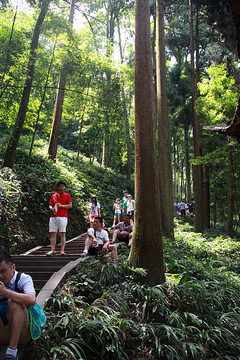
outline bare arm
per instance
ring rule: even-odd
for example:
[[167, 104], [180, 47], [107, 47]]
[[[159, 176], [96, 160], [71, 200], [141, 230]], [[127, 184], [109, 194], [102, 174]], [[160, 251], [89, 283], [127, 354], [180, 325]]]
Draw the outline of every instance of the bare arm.
[[108, 241], [110, 240], [106, 241], [102, 249], [102, 251], [106, 251], [107, 250], [109, 245], [110, 245], [110, 241]]
[[87, 232], [88, 237], [92, 239], [94, 244], [97, 244], [97, 240], [93, 234], [90, 230], [90, 228]]
[[34, 305], [36, 301], [36, 297], [35, 293], [29, 293], [25, 294], [19, 293], [6, 289], [5, 285], [1, 282], [0, 283], [0, 295], [12, 300], [17, 303], [24, 305], [32, 306]]
[[64, 204], [57, 203], [57, 206], [60, 208], [71, 209], [72, 207], [72, 202], [71, 202], [66, 205], [62, 205]]

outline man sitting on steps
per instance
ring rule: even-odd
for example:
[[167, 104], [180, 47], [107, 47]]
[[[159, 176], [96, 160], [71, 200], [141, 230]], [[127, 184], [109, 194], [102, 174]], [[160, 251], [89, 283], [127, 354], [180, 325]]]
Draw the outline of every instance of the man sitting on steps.
[[117, 260], [117, 249], [116, 245], [110, 244], [110, 243], [107, 231], [102, 228], [103, 226], [103, 219], [100, 217], [96, 217], [95, 219], [94, 217], [93, 228], [88, 228], [87, 235], [88, 235], [85, 241], [85, 245], [83, 253], [80, 256], [84, 257], [88, 255], [96, 255], [100, 252], [106, 252], [107, 250], [110, 251], [112, 256], [113, 260]]
[[19, 278], [11, 257], [8, 253], [0, 252], [0, 344], [4, 345], [9, 344], [7, 348], [4, 360], [18, 360], [18, 344], [24, 344], [31, 340], [31, 336], [29, 326], [29, 315], [26, 306], [33, 306], [36, 301], [35, 291], [32, 278], [23, 272]]
[[131, 224], [131, 219], [130, 215], [125, 215], [124, 217], [124, 221], [119, 223], [115, 226], [114, 227], [113, 238], [112, 243], [116, 242], [118, 238], [119, 241], [128, 241], [128, 247], [132, 246], [131, 245], [132, 239], [132, 235], [134, 227], [132, 223]]

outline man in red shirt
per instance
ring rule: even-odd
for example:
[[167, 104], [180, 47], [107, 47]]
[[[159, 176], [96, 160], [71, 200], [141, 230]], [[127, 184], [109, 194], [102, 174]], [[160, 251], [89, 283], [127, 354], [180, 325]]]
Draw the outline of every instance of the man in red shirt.
[[56, 245], [57, 231], [59, 231], [61, 243], [61, 255], [65, 255], [64, 248], [65, 250], [66, 234], [66, 230], [68, 219], [68, 209], [72, 209], [72, 202], [70, 194], [64, 192], [66, 185], [64, 181], [59, 181], [57, 184], [57, 192], [51, 196], [49, 207], [51, 214], [49, 222], [49, 231], [51, 235], [51, 250], [46, 254], [47, 256], [56, 255], [55, 249]]

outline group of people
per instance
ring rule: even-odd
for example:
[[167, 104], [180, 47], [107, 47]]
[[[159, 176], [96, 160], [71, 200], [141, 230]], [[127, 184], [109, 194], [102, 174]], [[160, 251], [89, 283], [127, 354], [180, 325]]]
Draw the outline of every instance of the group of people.
[[[122, 202], [118, 197], [113, 205], [114, 215], [112, 228], [108, 229], [106, 228], [102, 217], [101, 216], [100, 205], [97, 200], [96, 196], [92, 196], [91, 201], [89, 205], [89, 219], [90, 227], [87, 232], [87, 237], [85, 241], [84, 252], [80, 255], [83, 257], [90, 255], [95, 255], [101, 252], [106, 253], [107, 251], [110, 252], [114, 261], [117, 259], [117, 246], [114, 244], [118, 241], [128, 241], [128, 247], [131, 246], [133, 227], [134, 205], [134, 200], [132, 200], [131, 196], [125, 189], [123, 192]], [[113, 229], [113, 238], [110, 243], [108, 231]], [[123, 221], [120, 221], [122, 215], [123, 217]]]
[[[27, 342], [31, 339], [31, 335], [29, 325], [29, 318], [28, 307], [33, 306], [36, 302], [36, 294], [31, 276], [24, 273], [18, 273], [11, 257], [8, 253], [0, 251], [0, 344], [4, 344], [8, 343], [4, 360], [18, 360], [18, 344]], [[87, 237], [85, 242], [84, 251], [80, 256], [95, 255], [101, 252], [105, 253], [110, 252], [114, 262], [117, 258], [117, 249], [116, 242], [121, 241], [127, 241], [129, 247], [131, 246], [132, 236], [134, 226], [133, 224], [134, 202], [128, 192], [124, 190], [122, 201], [118, 198], [113, 207], [114, 211], [113, 233], [113, 238], [111, 242], [109, 239], [109, 230], [104, 226], [104, 222], [101, 216], [100, 205], [97, 201], [96, 196], [92, 196], [89, 208], [89, 218], [90, 226], [87, 232]], [[56, 255], [56, 243], [57, 231], [60, 235], [61, 247], [60, 255], [65, 255], [66, 231], [68, 220], [68, 210], [72, 208], [72, 200], [70, 194], [65, 192], [66, 184], [63, 180], [57, 183], [57, 191], [51, 196], [49, 204], [49, 209], [51, 213], [49, 221], [49, 228], [51, 243], [51, 250], [45, 255], [49, 256]], [[0, 193], [1, 204], [3, 197]], [[122, 215], [124, 221], [120, 221]]]
[[194, 199], [189, 200], [191, 201], [186, 202], [183, 200], [179, 203], [177, 200], [174, 205], [175, 206], [175, 210], [178, 214], [180, 211], [181, 217], [185, 217], [186, 215], [192, 217], [196, 216], [195, 215], [195, 203]]
[[[118, 197], [113, 206], [114, 213], [113, 226], [109, 229], [105, 226], [103, 218], [101, 216], [100, 204], [97, 200], [96, 196], [92, 196], [89, 206], [89, 211], [88, 215], [89, 221], [89, 228], [87, 232], [87, 237], [85, 243], [84, 250], [81, 256], [94, 255], [100, 252], [110, 252], [114, 261], [117, 259], [117, 246], [114, 244], [118, 241], [127, 241], [129, 248], [131, 245], [133, 231], [134, 201], [128, 191], [124, 189], [123, 193], [122, 202]], [[66, 237], [66, 229], [68, 221], [68, 210], [72, 208], [72, 200], [70, 194], [65, 192], [66, 184], [63, 180], [57, 183], [57, 191], [51, 196], [49, 204], [49, 209], [51, 212], [49, 223], [49, 227], [51, 246], [51, 250], [46, 253], [47, 256], [52, 256], [56, 255], [56, 244], [57, 232], [59, 232], [61, 245], [60, 255], [66, 255], [65, 251]], [[108, 231], [113, 229], [113, 239], [110, 243]], [[124, 221], [120, 221], [122, 216]]]

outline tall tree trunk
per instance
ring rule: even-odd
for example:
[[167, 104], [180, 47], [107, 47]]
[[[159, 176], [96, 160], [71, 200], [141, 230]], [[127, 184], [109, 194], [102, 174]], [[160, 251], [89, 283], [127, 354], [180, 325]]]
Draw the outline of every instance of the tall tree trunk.
[[[196, 100], [197, 96], [196, 77], [194, 49], [193, 21], [192, 0], [189, 0], [189, 8], [190, 30], [190, 46], [191, 64], [191, 68], [192, 98], [193, 120], [193, 131], [194, 153], [194, 158], [201, 156], [200, 145], [201, 132], [200, 128], [199, 119], [196, 113], [195, 108]], [[194, 222], [196, 232], [202, 232], [204, 223], [203, 216], [203, 182], [202, 167], [199, 165], [194, 165], [194, 169], [193, 173], [194, 177], [194, 183], [193, 181], [194, 186], [195, 204], [195, 224]]]
[[184, 126], [184, 138], [185, 156], [185, 164], [186, 182], [186, 201], [190, 201], [191, 197], [191, 188], [190, 173], [190, 169], [189, 152], [189, 148], [188, 129], [188, 125], [185, 121]]
[[[48, 156], [53, 160], [55, 160], [56, 159], [58, 143], [59, 136], [60, 132], [62, 113], [63, 104], [64, 100], [64, 94], [67, 76], [67, 69], [68, 63], [63, 63], [65, 64], [62, 64], [58, 82], [58, 87], [55, 104], [54, 113], [51, 132], [49, 140]], [[75, 5], [76, 0], [72, 0], [70, 10], [69, 21], [72, 25], [73, 24]]]
[[[123, 107], [123, 111], [125, 122], [125, 127], [127, 146], [127, 178], [130, 179], [131, 175], [131, 145], [130, 141], [129, 122], [127, 109], [125, 91], [124, 86], [124, 82], [122, 85], [121, 94], [122, 92]], [[119, 48], [120, 54], [121, 64], [123, 64], [123, 57], [121, 41], [121, 34], [119, 22], [119, 13], [118, 11], [117, 17], [117, 21], [119, 40]]]
[[[228, 150], [229, 165], [228, 184], [228, 203], [227, 222], [227, 229], [226, 234], [231, 237], [235, 236], [234, 235], [233, 224], [233, 198], [234, 186], [233, 167], [233, 158], [231, 145]], [[230, 139], [228, 139], [229, 144], [230, 143]]]
[[210, 181], [209, 170], [209, 166], [206, 166], [205, 168], [204, 187], [204, 223], [205, 227], [209, 229], [210, 227]]
[[165, 47], [164, 30], [164, 0], [156, 0], [156, 61], [157, 83], [157, 101], [158, 123], [158, 159], [159, 175], [161, 215], [162, 232], [166, 237], [173, 238], [174, 236], [173, 213], [173, 200], [172, 179], [171, 156], [171, 151], [169, 131], [168, 112], [167, 92], [166, 69]]
[[47, 89], [48, 82], [52, 65], [54, 57], [55, 50], [57, 42], [57, 37], [54, 44], [54, 46], [53, 51], [50, 63], [48, 69], [47, 77], [45, 83], [44, 90], [42, 96], [41, 102], [37, 113], [37, 117], [33, 134], [31, 145], [28, 157], [28, 163], [30, 160], [31, 156], [35, 139], [37, 133], [39, 121], [40, 115], [45, 98], [45, 96]]
[[162, 244], [161, 225], [160, 202], [158, 180], [158, 173], [156, 165], [156, 139], [154, 131], [155, 113], [153, 84], [152, 81], [152, 62], [150, 32], [150, 14], [149, 1], [143, 0], [136, 0], [135, 33], [135, 165], [136, 169], [135, 182], [135, 222], [132, 246], [129, 258], [130, 265], [134, 267], [147, 269], [147, 283], [152, 286], [161, 283], [165, 281]]
[[20, 137], [24, 123], [26, 115], [32, 84], [33, 80], [36, 57], [36, 50], [38, 46], [39, 39], [41, 28], [47, 12], [50, 0], [45, 0], [42, 5], [35, 27], [31, 44], [30, 51], [30, 55], [27, 70], [25, 83], [22, 98], [19, 109], [15, 124], [11, 135], [5, 155], [3, 166], [9, 167], [13, 167], [14, 162], [17, 148]]

